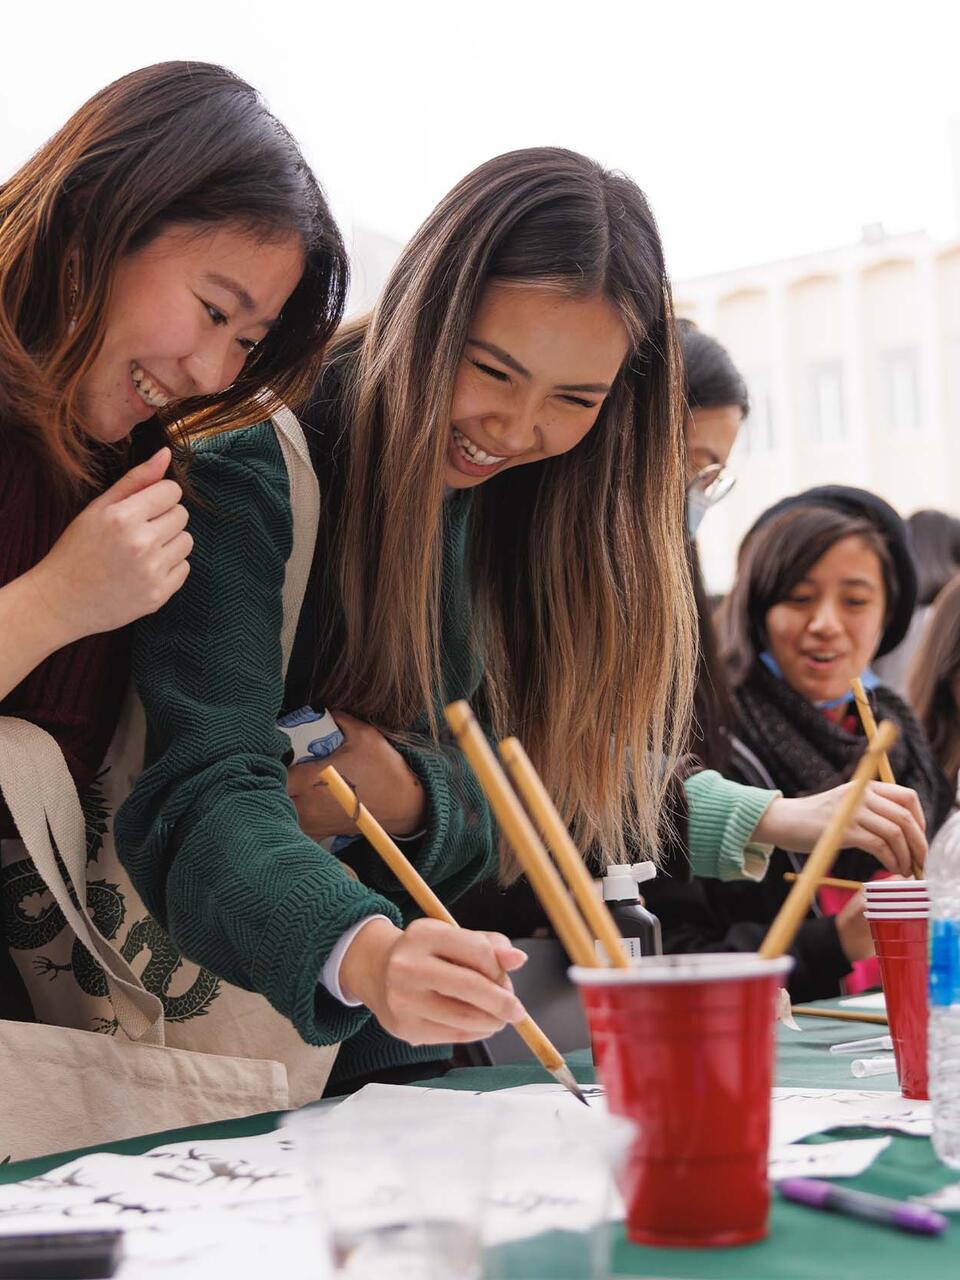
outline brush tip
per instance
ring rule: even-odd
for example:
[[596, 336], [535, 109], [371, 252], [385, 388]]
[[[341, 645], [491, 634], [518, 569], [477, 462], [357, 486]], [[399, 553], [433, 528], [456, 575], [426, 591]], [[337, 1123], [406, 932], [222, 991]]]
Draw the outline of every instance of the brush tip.
[[569, 1068], [564, 1064], [552, 1071], [553, 1077], [585, 1105], [589, 1107], [589, 1101], [581, 1090], [575, 1078]]

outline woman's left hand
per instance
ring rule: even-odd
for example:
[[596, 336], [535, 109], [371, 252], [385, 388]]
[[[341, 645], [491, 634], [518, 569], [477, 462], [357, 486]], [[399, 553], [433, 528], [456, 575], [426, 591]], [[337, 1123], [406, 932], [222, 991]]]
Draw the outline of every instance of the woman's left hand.
[[[850, 820], [842, 837], [841, 846], [858, 848], [871, 854], [891, 873], [910, 877], [914, 865], [923, 867], [926, 855], [925, 819], [916, 792], [908, 788], [872, 780], [867, 786], [862, 802]], [[755, 841], [773, 844], [783, 849], [803, 853], [810, 851], [840, 805], [852, 783], [845, 783], [822, 793], [794, 799], [779, 798], [772, 802], [758, 824], [752, 837]]]
[[296, 764], [288, 771], [288, 792], [297, 810], [301, 828], [317, 842], [336, 835], [356, 834], [356, 829], [328, 789], [318, 780], [324, 769], [332, 764], [355, 789], [359, 799], [389, 833], [402, 836], [417, 832], [424, 823], [426, 803], [421, 783], [401, 755], [376, 728], [344, 712], [334, 710], [333, 715], [345, 737], [343, 745], [323, 760]]

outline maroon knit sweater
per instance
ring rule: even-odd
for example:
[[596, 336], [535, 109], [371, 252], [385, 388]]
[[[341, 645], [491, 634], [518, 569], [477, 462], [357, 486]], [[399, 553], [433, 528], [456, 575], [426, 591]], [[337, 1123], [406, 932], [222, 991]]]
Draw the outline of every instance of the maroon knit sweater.
[[[60, 745], [75, 782], [81, 791], [90, 785], [96, 775], [114, 731], [129, 676], [129, 628], [84, 638], [52, 654], [0, 702], [0, 714], [27, 719], [50, 733]], [[39, 459], [22, 442], [0, 441], [0, 588], [32, 567], [46, 554], [83, 504], [58, 498]], [[0, 838], [17, 835], [8, 810], [0, 799]]]

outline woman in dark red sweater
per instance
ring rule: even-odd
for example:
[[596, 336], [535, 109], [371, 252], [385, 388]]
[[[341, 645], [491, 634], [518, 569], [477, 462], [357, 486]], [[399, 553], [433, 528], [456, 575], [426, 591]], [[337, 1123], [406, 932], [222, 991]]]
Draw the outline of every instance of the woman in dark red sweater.
[[[161, 606], [185, 582], [191, 545], [179, 483], [168, 477], [175, 420], [215, 428], [259, 421], [281, 401], [296, 405], [314, 383], [325, 343], [341, 318], [347, 279], [346, 253], [321, 191], [294, 141], [245, 82], [219, 66], [181, 61], [138, 70], [95, 94], [0, 190], [0, 715], [28, 719], [56, 738], [81, 793], [92, 783], [113, 733], [128, 675], [127, 624]], [[0, 944], [0, 1012], [29, 1014], [12, 1000], [6, 947]], [[0, 840], [18, 835], [0, 798]]]

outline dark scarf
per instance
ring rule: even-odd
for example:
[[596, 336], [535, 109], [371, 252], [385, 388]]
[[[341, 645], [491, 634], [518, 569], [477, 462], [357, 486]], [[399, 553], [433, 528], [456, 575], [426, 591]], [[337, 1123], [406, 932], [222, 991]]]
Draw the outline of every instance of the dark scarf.
[[[785, 680], [779, 679], [757, 660], [744, 684], [735, 692], [736, 733], [765, 766], [786, 798], [824, 791], [849, 779], [866, 745], [862, 729], [853, 732], [827, 718], [822, 711], [794, 691]], [[886, 686], [880, 685], [869, 694], [877, 721], [889, 719], [898, 727], [899, 737], [888, 757], [897, 783], [916, 790], [927, 821], [927, 838], [931, 839], [951, 808], [953, 798], [948, 782], [935, 761], [922, 729], [908, 706]]]

